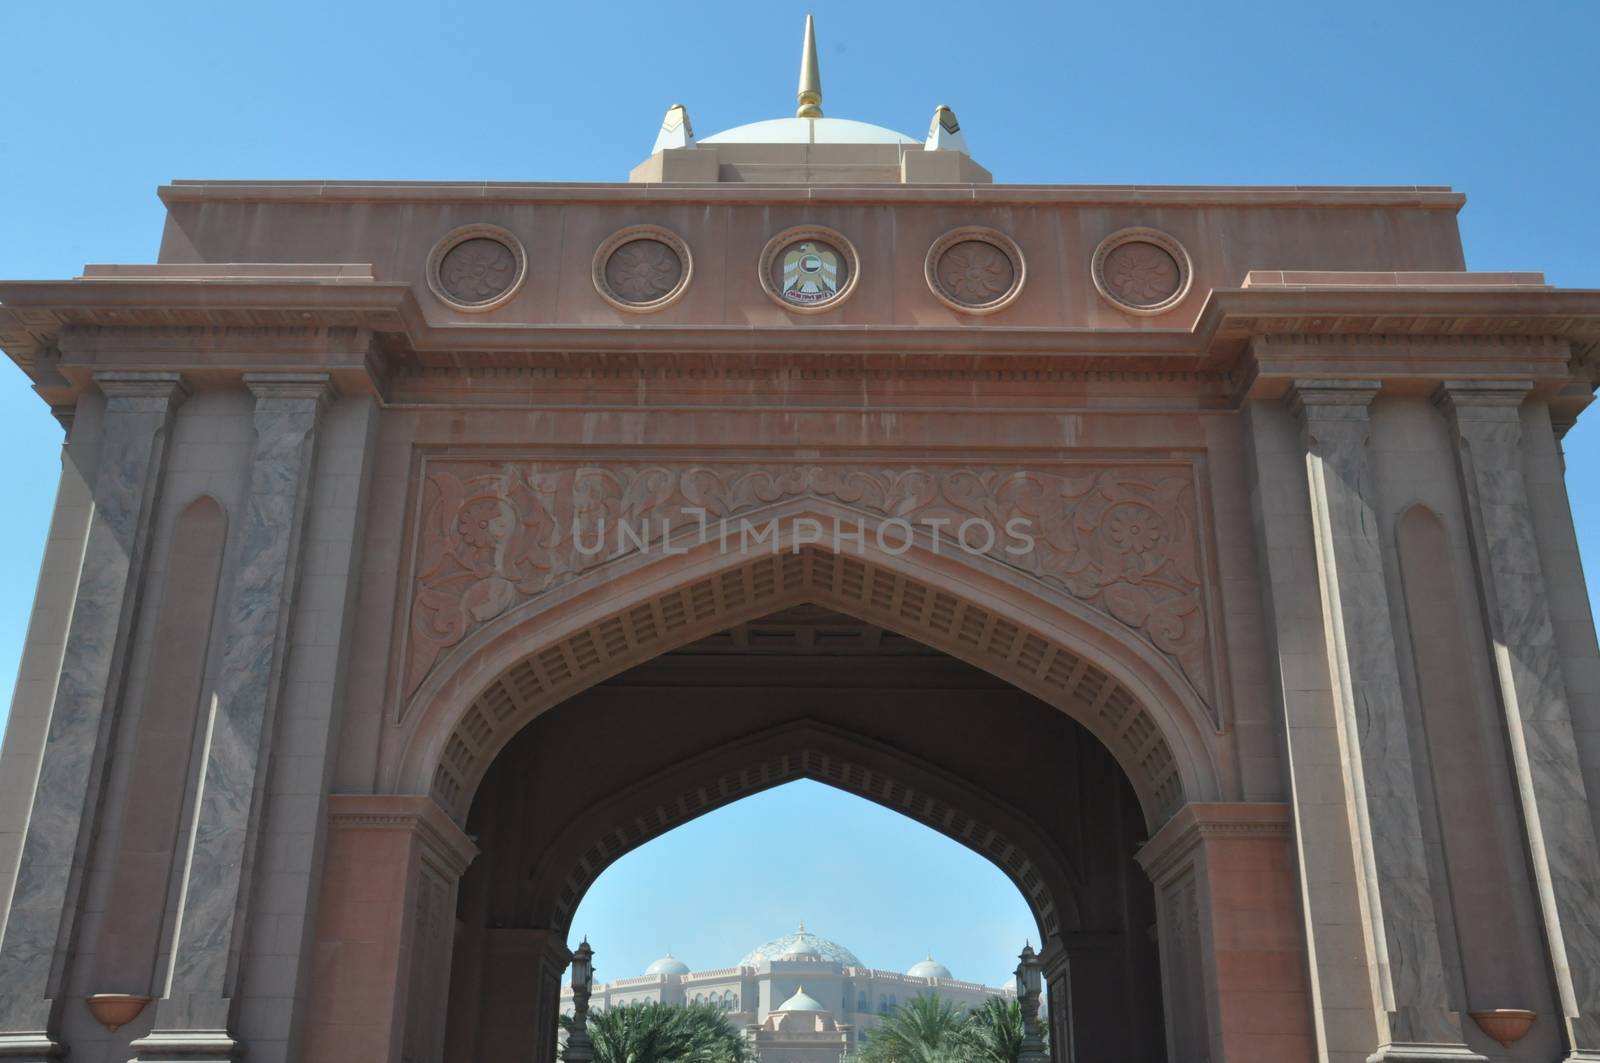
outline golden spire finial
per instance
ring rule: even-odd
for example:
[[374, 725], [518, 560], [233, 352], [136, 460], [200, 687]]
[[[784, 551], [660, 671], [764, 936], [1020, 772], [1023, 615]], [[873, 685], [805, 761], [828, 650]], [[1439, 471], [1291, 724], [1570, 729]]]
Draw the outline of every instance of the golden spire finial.
[[797, 98], [798, 104], [796, 116], [802, 118], [823, 118], [821, 107], [823, 93], [816, 48], [813, 16], [807, 14], [806, 25]]

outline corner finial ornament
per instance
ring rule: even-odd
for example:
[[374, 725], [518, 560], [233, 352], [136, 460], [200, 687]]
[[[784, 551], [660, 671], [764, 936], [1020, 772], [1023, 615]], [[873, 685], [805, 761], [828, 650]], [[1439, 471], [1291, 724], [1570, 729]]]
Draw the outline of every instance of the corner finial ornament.
[[807, 14], [797, 99], [798, 105], [795, 117], [812, 119], [824, 117], [821, 107], [823, 93], [815, 41], [814, 18]]

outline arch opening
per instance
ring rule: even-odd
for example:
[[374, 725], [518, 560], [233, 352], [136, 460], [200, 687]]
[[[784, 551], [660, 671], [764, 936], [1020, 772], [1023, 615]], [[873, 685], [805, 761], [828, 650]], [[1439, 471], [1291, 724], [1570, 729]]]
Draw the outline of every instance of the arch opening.
[[[595, 947], [596, 982], [590, 1008], [601, 1010], [712, 1002], [735, 1030], [756, 1026], [756, 1045], [767, 1058], [812, 1055], [811, 1034], [837, 1052], [858, 1050], [882, 1026], [893, 1003], [933, 996], [961, 1011], [978, 1011], [994, 999], [1009, 1006], [1017, 999], [1011, 973], [1024, 940], [1039, 942], [1036, 920], [1013, 883], [989, 860], [881, 804], [806, 778], [742, 798], [646, 843], [609, 866], [583, 898], [568, 938], [582, 937]], [[788, 1020], [782, 1010], [802, 992], [826, 1012]], [[576, 1009], [570, 984], [562, 989], [561, 1011], [568, 1016]], [[613, 1027], [646, 1017], [637, 1011], [609, 1019]]]
[[[1166, 1058], [1154, 890], [1132, 859], [1148, 825], [1142, 799], [1117, 757], [1084, 724], [992, 672], [867, 618], [816, 603], [814, 583], [778, 609], [708, 633], [621, 671], [530, 717], [481, 773], [464, 823], [482, 852], [460, 884], [447, 1042], [473, 1059], [529, 1049], [553, 1053], [559, 993], [574, 912], [599, 875], [628, 853], [707, 813], [796, 780], [811, 779], [891, 809], [959, 843], [991, 862], [1019, 889], [1037, 927], [1046, 962], [1052, 1031], [1058, 1043], [1097, 1047], [1132, 1061]], [[519, 979], [538, 1008], [512, 1016], [485, 1007], [484, 986]], [[1068, 1022], [1072, 1002], [1092, 986], [1097, 1007]], [[980, 647], [1000, 624], [987, 617], [968, 632]], [[774, 564], [817, 564], [802, 554], [773, 557]], [[962, 618], [944, 621], [960, 633]]]

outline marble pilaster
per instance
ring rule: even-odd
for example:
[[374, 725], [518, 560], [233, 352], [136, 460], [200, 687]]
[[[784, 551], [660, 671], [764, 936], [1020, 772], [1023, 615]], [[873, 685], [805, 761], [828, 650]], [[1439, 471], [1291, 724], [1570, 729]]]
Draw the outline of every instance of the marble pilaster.
[[232, 1033], [234, 984], [245, 931], [253, 851], [265, 796], [265, 772], [287, 643], [286, 637], [318, 422], [332, 388], [325, 374], [246, 374], [245, 381], [256, 397], [254, 416], [256, 437], [241, 527], [237, 570], [228, 608], [221, 663], [217, 680], [166, 997], [160, 1001], [152, 1033], [132, 1045], [141, 1061], [227, 1059], [242, 1051]]
[[1371, 1060], [1481, 1059], [1465, 1047], [1460, 1014], [1452, 1007], [1442, 956], [1439, 926], [1425, 854], [1414, 766], [1396, 655], [1367, 444], [1370, 432], [1368, 406], [1379, 388], [1375, 381], [1301, 381], [1289, 396], [1301, 419], [1326, 642], [1357, 861], [1358, 885], [1366, 929], [1367, 962], [1379, 1040]]
[[167, 439], [174, 411], [188, 392], [178, 374], [167, 372], [102, 372], [95, 377], [106, 401], [92, 496], [93, 504], [47, 735], [0, 952], [0, 1058], [44, 1059], [61, 1052], [55, 1040], [64, 972], [76, 930], [83, 876], [94, 833], [94, 819], [117, 718], [116, 712], [147, 547], [150, 519], [160, 487]]
[[1563, 674], [1523, 469], [1521, 405], [1532, 386], [1526, 382], [1451, 382], [1443, 384], [1434, 399], [1453, 425], [1459, 471], [1523, 823], [1571, 1059], [1600, 1059], [1600, 852], [1573, 729], [1572, 711]]

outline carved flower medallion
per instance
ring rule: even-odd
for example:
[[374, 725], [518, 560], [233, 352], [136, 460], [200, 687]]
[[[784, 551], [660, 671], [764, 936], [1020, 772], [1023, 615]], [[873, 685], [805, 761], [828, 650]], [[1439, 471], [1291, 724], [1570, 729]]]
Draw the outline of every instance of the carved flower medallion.
[[465, 503], [459, 513], [457, 528], [463, 542], [470, 547], [477, 548], [491, 547], [503, 540], [510, 534], [514, 522], [504, 503], [498, 498], [481, 496]]
[[593, 265], [593, 280], [597, 293], [612, 306], [629, 312], [646, 313], [661, 309], [676, 301], [686, 289], [692, 272], [692, 261], [687, 244], [675, 234], [658, 226], [642, 225], [627, 228], [612, 235], [597, 250]]
[[509, 287], [515, 276], [516, 260], [511, 250], [499, 241], [485, 238], [475, 238], [459, 244], [444, 257], [440, 270], [440, 278], [442, 286], [461, 302], [480, 303], [500, 295]]
[[930, 290], [945, 305], [962, 313], [975, 314], [992, 313], [1010, 304], [1020, 293], [1025, 277], [1025, 266], [1021, 250], [1010, 238], [995, 230], [976, 227], [965, 227], [946, 234], [931, 246], [925, 264], [925, 274]]
[[1176, 240], [1156, 230], [1143, 228], [1122, 230], [1107, 237], [1097, 249], [1092, 262], [1093, 281], [1101, 295], [1124, 312], [1146, 315], [1163, 313], [1177, 305], [1187, 295], [1191, 281], [1191, 264], [1186, 251]]
[[1102, 527], [1110, 543], [1118, 549], [1133, 554], [1142, 554], [1156, 547], [1163, 535], [1159, 517], [1154, 511], [1139, 505], [1125, 503], [1115, 507], [1107, 514]]
[[471, 312], [482, 312], [504, 304], [520, 287], [526, 275], [526, 255], [519, 241], [508, 231], [492, 225], [473, 225], [454, 230], [437, 243], [428, 258], [427, 281], [435, 296], [455, 309]]
[[1008, 259], [994, 247], [977, 241], [967, 241], [945, 253], [941, 261], [939, 275], [947, 288], [960, 302], [978, 304], [989, 302], [1008, 291], [1014, 280], [1014, 271]]

